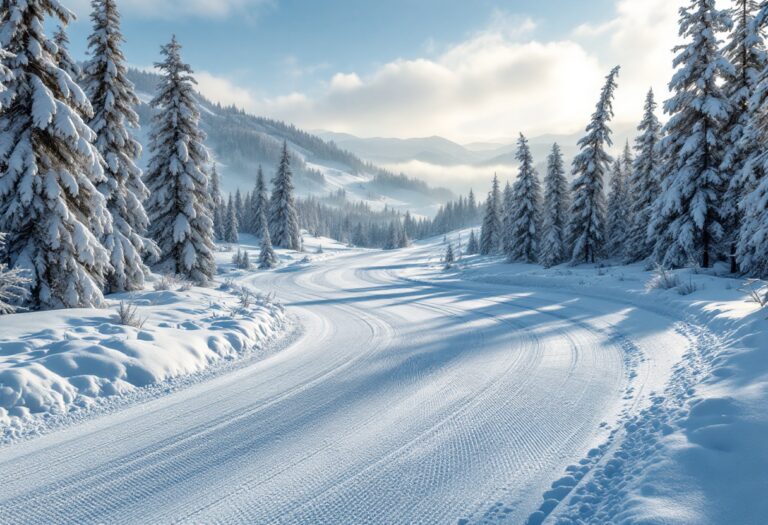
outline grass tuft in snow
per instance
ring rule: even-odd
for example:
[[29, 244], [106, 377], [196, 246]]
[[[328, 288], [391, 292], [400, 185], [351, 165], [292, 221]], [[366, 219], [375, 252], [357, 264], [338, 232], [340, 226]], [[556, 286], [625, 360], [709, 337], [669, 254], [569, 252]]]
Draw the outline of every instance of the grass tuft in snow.
[[670, 271], [661, 266], [657, 266], [652, 276], [646, 284], [646, 291], [659, 290], [668, 290], [679, 287], [681, 283], [678, 276]]
[[130, 302], [121, 301], [117, 308], [117, 320], [120, 325], [133, 327], [138, 329], [142, 329], [148, 318], [143, 318], [138, 315], [138, 309], [136, 305]]

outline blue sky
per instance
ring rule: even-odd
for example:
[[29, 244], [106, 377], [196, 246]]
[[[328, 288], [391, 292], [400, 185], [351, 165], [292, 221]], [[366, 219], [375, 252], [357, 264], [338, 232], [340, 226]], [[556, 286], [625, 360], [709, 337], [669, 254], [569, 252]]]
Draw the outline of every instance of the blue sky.
[[[670, 73], [668, 50], [674, 41], [677, 0], [410, 0], [368, 1], [338, 0], [118, 0], [123, 16], [126, 58], [133, 66], [148, 67], [157, 59], [159, 46], [175, 32], [184, 46], [184, 57], [197, 70], [202, 90], [209, 97], [312, 129], [322, 128], [365, 135], [406, 136], [441, 134], [459, 141], [492, 140], [515, 136], [520, 126], [532, 133], [566, 132], [583, 127], [582, 116], [588, 117], [604, 73], [616, 62], [641, 62], [643, 66], [628, 70], [627, 104], [642, 105], [642, 95], [651, 84], [664, 91], [664, 76]], [[83, 57], [89, 27], [87, 0], [62, 0], [80, 16], [70, 29], [73, 55]], [[557, 98], [558, 116], [542, 118], [530, 110], [546, 97]], [[654, 31], [665, 31], [664, 38], [656, 38]], [[571, 77], [579, 85], [567, 89]], [[638, 111], [627, 111], [628, 121]]]

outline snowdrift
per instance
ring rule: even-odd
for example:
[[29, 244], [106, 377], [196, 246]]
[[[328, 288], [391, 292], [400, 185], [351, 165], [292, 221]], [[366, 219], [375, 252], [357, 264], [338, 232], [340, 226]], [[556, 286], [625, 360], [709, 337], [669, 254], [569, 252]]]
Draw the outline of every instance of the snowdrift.
[[[82, 309], [27, 313], [0, 317], [0, 429], [5, 428], [6, 437], [19, 431], [27, 420], [89, 407], [108, 397], [124, 394], [174, 378], [201, 371], [212, 364], [258, 352], [279, 333], [286, 321], [282, 306], [252, 292], [230, 285], [221, 285], [218, 289], [192, 288], [177, 284], [170, 289], [110, 296], [108, 309]], [[121, 302], [135, 306], [134, 327], [121, 324], [117, 310]]]

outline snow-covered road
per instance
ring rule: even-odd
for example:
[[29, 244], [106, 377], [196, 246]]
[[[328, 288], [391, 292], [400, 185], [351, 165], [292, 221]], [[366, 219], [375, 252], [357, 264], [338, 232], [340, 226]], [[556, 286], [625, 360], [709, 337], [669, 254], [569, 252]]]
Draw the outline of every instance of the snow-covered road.
[[187, 389], [49, 435], [0, 449], [0, 523], [23, 523], [450, 523], [465, 518], [472, 522], [502, 512], [511, 523], [520, 523], [542, 503], [542, 495], [568, 466], [604, 441], [620, 416], [640, 409], [648, 392], [661, 390], [688, 343], [667, 316], [618, 300], [575, 297], [566, 291], [516, 288], [473, 283], [440, 284], [408, 280], [404, 276], [409, 265], [423, 264], [439, 247], [421, 246], [393, 253], [358, 253], [250, 276], [245, 283], [266, 292], [273, 291], [303, 326], [302, 334], [287, 349], [270, 358]]

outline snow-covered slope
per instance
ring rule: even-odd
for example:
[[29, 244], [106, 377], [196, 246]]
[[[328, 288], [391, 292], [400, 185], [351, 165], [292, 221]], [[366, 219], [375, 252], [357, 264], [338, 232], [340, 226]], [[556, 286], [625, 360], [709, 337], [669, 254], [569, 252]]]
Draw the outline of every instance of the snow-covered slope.
[[[287, 141], [293, 157], [293, 166], [297, 190], [300, 195], [325, 195], [342, 187], [349, 190], [350, 195], [367, 201], [374, 206], [388, 204], [424, 215], [432, 215], [440, 205], [454, 196], [448, 190], [430, 187], [421, 181], [405, 178], [394, 178], [391, 174], [316, 136], [284, 123], [250, 115], [233, 107], [223, 107], [200, 97], [202, 111], [201, 126], [208, 135], [208, 143], [219, 165], [224, 192], [250, 191], [255, 184], [257, 167], [261, 165], [270, 180], [278, 163], [283, 141]], [[129, 78], [135, 83], [141, 103], [138, 109], [142, 126], [141, 141], [146, 146], [152, 112], [148, 104], [152, 97], [158, 78], [155, 74], [130, 69]], [[145, 147], [144, 163], [147, 159], [147, 147]]]
[[[756, 354], [730, 351], [720, 325], [705, 326], [706, 315], [733, 320], [756, 314], [739, 292], [715, 285], [717, 277], [693, 276], [701, 291], [644, 292], [648, 274], [640, 269], [543, 269], [478, 258], [459, 262], [459, 270], [444, 272], [438, 258], [446, 247], [436, 240], [396, 252], [357, 252], [321, 239], [325, 253], [285, 261], [275, 272], [237, 272], [234, 282], [275, 294], [304, 328], [300, 338], [282, 352], [218, 378], [48, 436], [0, 449], [0, 522], [363, 523], [450, 522], [536, 523], [547, 515], [607, 522], [606, 516], [671, 523], [753, 523], [767, 511], [758, 494], [760, 475], [733, 480], [732, 472], [749, 459], [762, 468], [764, 443], [753, 441], [750, 451], [741, 447], [764, 429], [764, 414], [747, 427], [738, 401], [721, 401], [726, 391], [707, 390], [706, 378], [744, 378], [735, 357]], [[668, 490], [676, 484], [663, 474], [685, 475], [687, 499], [675, 508]], [[712, 489], [744, 490], [750, 504], [737, 508], [728, 495]], [[705, 298], [721, 313], [692, 314]], [[720, 481], [699, 476], [707, 467], [728, 475]], [[679, 462], [669, 453], [693, 454], [691, 461]], [[765, 390], [758, 387], [751, 399], [762, 401]]]

